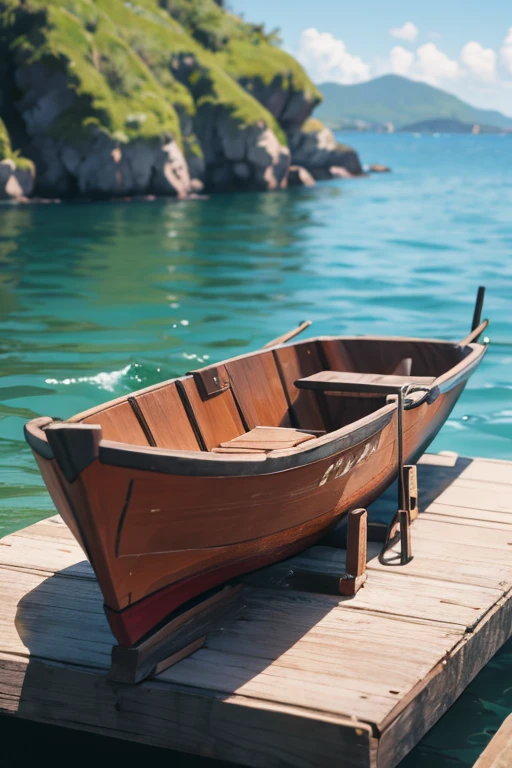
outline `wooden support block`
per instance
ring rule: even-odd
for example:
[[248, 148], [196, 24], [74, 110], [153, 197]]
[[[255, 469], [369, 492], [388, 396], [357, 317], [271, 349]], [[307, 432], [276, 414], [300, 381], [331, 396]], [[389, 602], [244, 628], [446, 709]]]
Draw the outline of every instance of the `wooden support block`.
[[347, 573], [341, 574], [304, 570], [306, 569], [296, 569], [288, 578], [285, 586], [299, 591], [312, 592], [319, 594], [351, 596], [355, 595], [367, 579], [366, 571], [359, 576], [355, 577]]
[[324, 594], [351, 596], [355, 595], [367, 578], [366, 571], [367, 547], [367, 513], [365, 509], [359, 509], [349, 512], [348, 519], [345, 568], [345, 572], [337, 571], [326, 572], [301, 568], [292, 568], [281, 585], [293, 589]]
[[357, 509], [350, 512], [348, 516], [347, 547], [346, 567], [347, 573], [355, 578], [362, 576], [366, 569], [367, 543], [367, 511], [364, 509]]
[[150, 636], [133, 647], [112, 646], [112, 663], [108, 675], [110, 681], [121, 683], [135, 684], [163, 671], [200, 648], [206, 640], [206, 633], [212, 631], [231, 618], [242, 604], [242, 583], [234, 586], [228, 585], [199, 600], [191, 607], [186, 608]]
[[347, 574], [340, 581], [339, 590], [339, 594], [346, 596], [354, 596], [359, 590], [367, 580], [367, 574], [366, 572], [361, 575], [355, 578]]
[[399, 510], [398, 516], [400, 531], [401, 557], [401, 565], [407, 564], [412, 558], [410, 532], [410, 519], [408, 510]]
[[417, 519], [419, 513], [418, 498], [417, 465], [404, 465], [404, 480], [407, 503], [407, 508], [409, 512], [410, 521]]
[[340, 594], [345, 595], [355, 595], [362, 585], [366, 580], [367, 544], [367, 511], [364, 509], [358, 509], [350, 512], [348, 518], [346, 572], [340, 582]]

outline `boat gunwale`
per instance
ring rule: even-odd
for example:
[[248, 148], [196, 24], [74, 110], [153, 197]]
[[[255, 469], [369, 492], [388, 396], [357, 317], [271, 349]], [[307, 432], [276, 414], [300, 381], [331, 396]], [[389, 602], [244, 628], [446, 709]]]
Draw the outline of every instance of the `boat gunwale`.
[[[201, 371], [212, 367], [216, 367], [281, 349], [304, 345], [309, 343], [327, 341], [371, 341], [394, 342], [419, 342], [457, 348], [461, 350], [472, 347], [485, 345], [474, 343], [462, 346], [457, 342], [435, 339], [399, 336], [381, 336], [359, 335], [345, 336], [323, 335], [298, 340], [292, 343], [284, 343], [271, 347], [254, 350], [204, 366], [196, 370]], [[108, 408], [113, 407], [126, 401], [128, 397], [136, 397], [165, 387], [176, 381], [182, 381], [189, 378], [192, 374], [188, 373], [131, 392], [98, 405], [74, 415], [64, 421], [71, 424], [78, 422]], [[464, 362], [465, 357], [459, 362]], [[452, 372], [453, 368], [447, 372]]]
[[[272, 474], [293, 469], [319, 461], [354, 447], [375, 435], [389, 424], [397, 407], [397, 403], [392, 401], [360, 419], [292, 449], [281, 449], [263, 455], [259, 454], [234, 456], [203, 451], [191, 451], [138, 445], [102, 439], [98, 442], [98, 459], [103, 464], [159, 473], [191, 476], [224, 477]], [[464, 346], [470, 350], [458, 363], [432, 382], [432, 387], [437, 387], [442, 394], [467, 380], [486, 352], [488, 346], [477, 343], [472, 343]], [[40, 425], [47, 426], [51, 421], [44, 416], [29, 422], [25, 428], [27, 440], [34, 450], [47, 459], [54, 458], [46, 436]], [[125, 401], [127, 397], [163, 387], [177, 380], [173, 379], [125, 396], [93, 409], [90, 413], [95, 413], [104, 408]], [[77, 423], [77, 416], [75, 420], [58, 423], [73, 429], [101, 429], [98, 425]], [[314, 339], [303, 340], [297, 344], [326, 339], [338, 339], [342, 337], [318, 337]], [[442, 341], [438, 343], [458, 347], [456, 343]], [[360, 340], [373, 337], [344, 337]], [[260, 350], [239, 357], [259, 354]], [[411, 341], [403, 336], [395, 340]], [[390, 337], [374, 337], [377, 341]], [[90, 411], [78, 415], [82, 418]], [[274, 349], [278, 349], [286, 345], [279, 345]]]
[[196, 451], [183, 451], [142, 446], [142, 452], [139, 446], [103, 440], [99, 443], [99, 461], [104, 464], [160, 473], [204, 477], [225, 477], [274, 474], [291, 470], [318, 462], [352, 448], [369, 440], [381, 432], [391, 421], [396, 408], [396, 403], [389, 403], [367, 416], [328, 434], [302, 444], [296, 448], [272, 452], [263, 455], [259, 454], [237, 456]]

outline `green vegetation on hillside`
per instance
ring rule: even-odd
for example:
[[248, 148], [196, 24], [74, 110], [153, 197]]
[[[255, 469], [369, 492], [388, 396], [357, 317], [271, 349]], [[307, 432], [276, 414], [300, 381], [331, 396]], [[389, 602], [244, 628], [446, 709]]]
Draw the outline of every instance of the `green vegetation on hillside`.
[[368, 82], [355, 85], [342, 85], [335, 83], [325, 83], [320, 86], [324, 99], [317, 112], [318, 117], [331, 127], [335, 128], [345, 121], [363, 120], [367, 122], [381, 124], [392, 123], [396, 129], [415, 122], [445, 118], [455, 119], [465, 123], [480, 124], [502, 128], [512, 128], [512, 119], [498, 112], [478, 109], [467, 104], [456, 97], [430, 85], [394, 75], [387, 75]]
[[213, 51], [218, 51], [222, 49], [232, 40], [239, 39], [255, 46], [262, 42], [275, 44], [278, 40], [276, 32], [267, 33], [262, 25], [250, 24], [234, 14], [222, 8], [213, 0], [162, 0], [161, 4], [169, 13], [175, 19], [203, 46]]
[[10, 139], [4, 122], [0, 118], [0, 161], [7, 159], [13, 160], [17, 168], [22, 169], [28, 169], [33, 170], [33, 163], [29, 160], [19, 155], [19, 153], [12, 150]]
[[321, 120], [315, 117], [312, 117], [305, 121], [300, 130], [304, 133], [317, 133], [324, 129], [324, 125]]
[[297, 91], [302, 91], [308, 99], [322, 100], [321, 93], [308, 77], [299, 63], [291, 56], [284, 51], [263, 41], [255, 45], [239, 39], [235, 39], [228, 44], [224, 51], [217, 56], [230, 74], [240, 82], [249, 81], [253, 79], [260, 79], [265, 85], [269, 85], [276, 77], [281, 77], [284, 88], [292, 88]]
[[[245, 78], [258, 77], [266, 84], [279, 75], [286, 84], [310, 96], [318, 93], [296, 60], [273, 45], [274, 33], [267, 34], [261, 26], [250, 24], [221, 8], [211, 0], [0, 0], [0, 46], [11, 67], [25, 73], [28, 82], [35, 66], [42, 65], [47, 77], [61, 73], [65, 78], [63, 100], [68, 104], [49, 129], [53, 134], [77, 137], [95, 127], [122, 141], [140, 137], [145, 139], [171, 134], [182, 144], [181, 117], [192, 118], [202, 106], [222, 106], [240, 125], [252, 125], [264, 121], [285, 144], [286, 139], [275, 119], [239, 82]], [[202, 150], [188, 130], [187, 144], [198, 155]]]
[[22, 4], [14, 0], [0, 0], [3, 31], [8, 40], [15, 64], [30, 77], [30, 73], [36, 65], [41, 65], [49, 78], [59, 73], [65, 76], [69, 102], [68, 109], [62, 113], [51, 128], [52, 132], [77, 135], [94, 125], [123, 140], [136, 136], [149, 138], [171, 133], [180, 139], [179, 122], [171, 101], [148, 67], [118, 34], [110, 18], [102, 12], [101, 5], [90, 0], [53, 0], [47, 7], [44, 0], [33, 0]]
[[2, 160], [10, 157], [11, 153], [11, 147], [9, 137], [5, 126], [2, 120], [0, 120], [0, 160]]
[[251, 90], [252, 80], [259, 80], [266, 86], [279, 77], [284, 88], [303, 92], [307, 99], [321, 100], [321, 94], [309, 78], [300, 64], [291, 56], [276, 45], [278, 38], [276, 31], [267, 32], [262, 25], [248, 23], [236, 15], [219, 7], [213, 0], [162, 0], [162, 4], [168, 11], [190, 34], [200, 44], [216, 54], [217, 63], [236, 80]]

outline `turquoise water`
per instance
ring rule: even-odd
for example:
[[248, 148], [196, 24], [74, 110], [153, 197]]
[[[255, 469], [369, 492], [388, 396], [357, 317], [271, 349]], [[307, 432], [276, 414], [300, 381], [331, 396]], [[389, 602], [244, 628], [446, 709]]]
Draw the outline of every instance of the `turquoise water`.
[[[286, 193], [219, 196], [210, 200], [4, 206], [0, 207], [0, 536], [53, 513], [52, 505], [21, 434], [24, 421], [37, 415], [64, 417], [132, 390], [184, 372], [205, 362], [256, 348], [306, 317], [314, 321], [311, 333], [416, 335], [458, 340], [468, 333], [477, 286], [483, 283], [488, 288], [484, 314], [490, 318], [490, 347], [486, 358], [432, 448], [465, 454], [512, 459], [512, 136], [446, 136], [436, 137], [343, 135], [359, 149], [363, 161], [388, 163], [395, 172], [352, 181], [336, 181]], [[485, 671], [499, 670], [492, 683], [475, 684], [416, 750], [407, 766], [426, 765], [434, 749], [437, 766], [470, 766], [493, 728], [512, 707], [501, 669], [512, 670], [511, 645]]]

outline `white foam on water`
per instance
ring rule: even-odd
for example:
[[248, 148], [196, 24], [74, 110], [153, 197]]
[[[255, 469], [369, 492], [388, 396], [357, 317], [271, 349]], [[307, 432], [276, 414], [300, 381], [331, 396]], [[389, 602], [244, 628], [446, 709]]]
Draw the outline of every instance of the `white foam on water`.
[[46, 384], [59, 385], [71, 385], [79, 383], [88, 383], [96, 385], [99, 388], [109, 392], [114, 392], [116, 386], [122, 377], [129, 373], [133, 365], [129, 364], [120, 370], [109, 372], [101, 372], [93, 376], [75, 377], [71, 377], [60, 380], [53, 378], [44, 379]]

